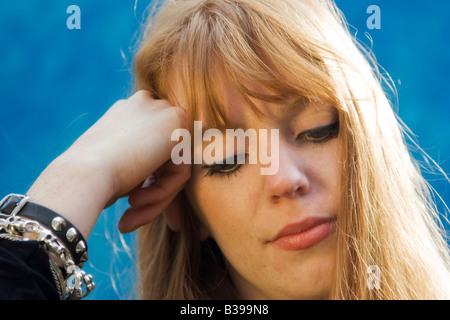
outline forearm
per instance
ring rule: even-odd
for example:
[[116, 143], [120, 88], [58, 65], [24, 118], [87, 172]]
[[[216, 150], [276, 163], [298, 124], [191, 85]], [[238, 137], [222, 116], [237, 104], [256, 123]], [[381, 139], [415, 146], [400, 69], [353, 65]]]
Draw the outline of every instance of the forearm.
[[104, 173], [100, 163], [93, 159], [84, 158], [72, 159], [69, 154], [63, 154], [52, 162], [42, 173], [31, 187], [27, 193], [31, 201], [43, 205], [65, 217], [77, 227], [87, 240], [101, 212], [113, 196], [114, 192], [113, 183], [109, 175]]

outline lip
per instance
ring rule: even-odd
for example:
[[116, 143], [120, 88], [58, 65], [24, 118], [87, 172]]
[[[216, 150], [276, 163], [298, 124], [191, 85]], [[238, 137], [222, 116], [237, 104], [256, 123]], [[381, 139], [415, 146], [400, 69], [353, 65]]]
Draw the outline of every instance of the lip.
[[282, 228], [276, 236], [268, 242], [284, 250], [303, 250], [311, 247], [328, 237], [335, 229], [335, 225], [336, 217], [310, 217], [302, 220], [302, 221], [289, 224]]

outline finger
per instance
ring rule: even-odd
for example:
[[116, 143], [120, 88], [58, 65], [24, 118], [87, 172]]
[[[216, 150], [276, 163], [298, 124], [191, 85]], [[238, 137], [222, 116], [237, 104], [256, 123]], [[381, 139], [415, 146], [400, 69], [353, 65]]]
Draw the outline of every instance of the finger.
[[151, 187], [152, 186], [156, 185], [159, 181], [158, 175], [155, 173], [151, 175], [142, 183], [141, 187], [142, 189]]
[[161, 175], [158, 171], [158, 181], [157, 183], [145, 188], [139, 187], [135, 188], [129, 195], [128, 201], [131, 207], [135, 208], [163, 201], [167, 196], [173, 194], [175, 190], [180, 190], [188, 180], [190, 176], [190, 169], [188, 165], [179, 165], [174, 168], [170, 164], [162, 171]]
[[118, 226], [120, 232], [125, 233], [131, 232], [155, 219], [168, 207], [178, 194], [182, 190], [178, 190], [172, 194], [164, 199], [164, 200], [157, 203], [141, 207], [135, 208], [129, 208], [124, 214], [120, 220]]
[[164, 211], [168, 227], [173, 231], [176, 232], [180, 231], [181, 227], [181, 215], [182, 211], [181, 206], [181, 194], [180, 192]]

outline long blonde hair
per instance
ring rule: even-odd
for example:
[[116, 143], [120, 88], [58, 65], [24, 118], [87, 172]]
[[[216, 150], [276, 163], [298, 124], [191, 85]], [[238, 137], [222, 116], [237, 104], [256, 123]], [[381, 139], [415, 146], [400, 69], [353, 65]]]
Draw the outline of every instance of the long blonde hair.
[[[222, 102], [221, 78], [228, 80], [255, 110], [250, 97], [281, 103], [294, 96], [301, 96], [311, 101], [328, 101], [337, 107], [340, 121], [339, 139], [343, 153], [343, 167], [341, 205], [337, 227], [336, 258], [330, 299], [423, 299], [450, 298], [449, 253], [436, 207], [431, 198], [430, 188], [408, 151], [405, 139], [405, 128], [397, 118], [381, 86], [384, 80], [368, 54], [352, 38], [342, 15], [333, 2], [322, 0], [170, 0], [160, 8], [154, 17], [151, 13], [135, 62], [136, 89], [147, 89], [156, 96], [187, 108], [193, 121], [203, 112], [211, 126], [227, 124], [226, 107]], [[228, 275], [220, 250], [211, 238], [202, 242], [198, 235], [198, 220], [185, 201], [182, 230], [175, 233], [168, 228], [163, 215], [138, 231], [138, 261], [141, 295], [145, 299], [220, 299], [239, 298]], [[380, 276], [378, 289], [368, 286], [369, 266], [376, 266]], [[266, 95], [254, 90], [255, 85], [271, 93]], [[181, 95], [175, 96], [174, 83]]]

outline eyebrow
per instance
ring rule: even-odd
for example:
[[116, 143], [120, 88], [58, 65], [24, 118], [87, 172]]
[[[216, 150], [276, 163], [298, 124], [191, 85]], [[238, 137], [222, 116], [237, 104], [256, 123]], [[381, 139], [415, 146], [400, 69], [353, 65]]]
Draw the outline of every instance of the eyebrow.
[[269, 113], [265, 113], [265, 116], [272, 117], [284, 121], [295, 118], [296, 117], [307, 110], [312, 108], [313, 102], [303, 96], [296, 96], [295, 98], [289, 99], [291, 100], [284, 103], [277, 104], [275, 108], [273, 107], [267, 108], [269, 111]]
[[202, 124], [202, 134], [206, 133], [204, 132], [210, 129], [216, 129], [220, 131], [225, 134], [226, 130], [230, 129], [233, 130], [241, 129], [245, 131], [248, 129], [248, 126], [241, 123], [234, 123], [230, 122], [225, 125], [223, 125], [216, 127], [212, 127], [214, 128], [209, 127], [205, 124]]
[[[267, 115], [265, 112], [265, 116], [274, 116], [281, 119], [292, 118], [305, 111], [313, 107], [313, 102], [307, 98], [303, 96], [297, 96], [290, 101], [286, 103], [281, 103], [275, 108], [266, 108], [269, 110], [275, 110], [272, 115]], [[231, 119], [226, 119], [228, 120], [226, 124], [213, 128], [225, 132], [226, 129], [243, 129], [245, 132], [248, 128], [248, 125], [240, 121], [236, 122], [228, 121]], [[211, 128], [203, 120], [202, 127], [202, 133]]]
[[294, 99], [290, 102], [286, 104], [281, 106], [281, 112], [283, 115], [286, 114], [299, 113], [311, 107], [312, 104], [310, 100], [305, 97], [301, 96]]
[[230, 121], [230, 120], [228, 117], [227, 120], [225, 124], [214, 127], [212, 127], [212, 128], [208, 126], [206, 121], [204, 119], [202, 122], [202, 133], [209, 129], [217, 129], [221, 131], [225, 132], [226, 129], [241, 129], [246, 130], [248, 129], [248, 125], [243, 122], [239, 121], [235, 122]]

